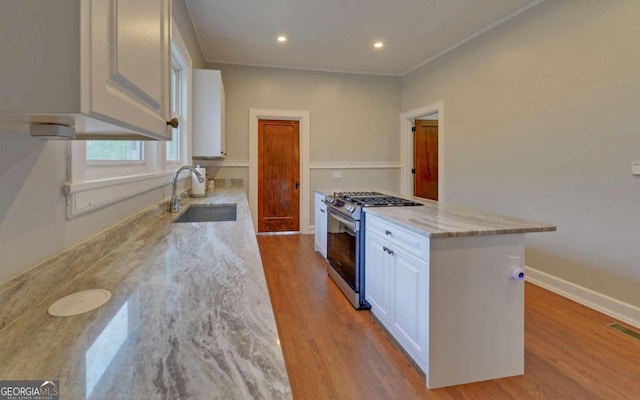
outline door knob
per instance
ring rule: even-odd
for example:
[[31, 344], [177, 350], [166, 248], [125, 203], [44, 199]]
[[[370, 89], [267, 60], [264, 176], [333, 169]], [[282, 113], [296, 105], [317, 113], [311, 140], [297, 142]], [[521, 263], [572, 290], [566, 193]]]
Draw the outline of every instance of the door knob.
[[172, 118], [171, 120], [166, 122], [167, 125], [172, 127], [173, 128], [178, 128], [179, 124], [179, 122], [178, 118]]

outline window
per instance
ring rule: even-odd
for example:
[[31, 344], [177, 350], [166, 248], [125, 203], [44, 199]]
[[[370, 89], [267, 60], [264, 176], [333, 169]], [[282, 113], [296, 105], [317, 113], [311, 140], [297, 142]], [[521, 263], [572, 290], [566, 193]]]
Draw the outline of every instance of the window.
[[183, 113], [182, 88], [184, 81], [183, 82], [182, 66], [174, 56], [172, 59], [171, 84], [171, 118], [177, 118], [180, 123], [178, 128], [172, 128], [172, 140], [166, 143], [166, 161], [180, 161], [181, 150], [180, 146], [181, 138], [181, 125], [184, 125], [185, 121], [182, 114]]
[[99, 140], [73, 141], [67, 144], [71, 162], [68, 177], [69, 182], [64, 189], [67, 196], [67, 217], [71, 218], [157, 188], [164, 187], [171, 184], [174, 172], [179, 165], [188, 163], [189, 158], [188, 143], [190, 133], [189, 116], [191, 81], [191, 59], [179, 32], [172, 20], [172, 54], [169, 104], [172, 118], [179, 118], [179, 127], [172, 130], [172, 141], [103, 141]]
[[90, 140], [86, 142], [86, 157], [87, 161], [140, 161], [144, 160], [143, 141], [108, 141]]

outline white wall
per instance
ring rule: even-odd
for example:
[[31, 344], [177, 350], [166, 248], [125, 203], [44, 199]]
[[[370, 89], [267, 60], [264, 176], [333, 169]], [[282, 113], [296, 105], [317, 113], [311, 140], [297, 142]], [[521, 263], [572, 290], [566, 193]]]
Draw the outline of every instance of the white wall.
[[[62, 190], [67, 175], [66, 164], [66, 141], [46, 141], [23, 134], [0, 132], [0, 284], [26, 271], [40, 263], [91, 237], [146, 208], [170, 196], [170, 187], [155, 190], [71, 220], [66, 219], [66, 199]], [[185, 33], [192, 29], [190, 25], [184, 26], [185, 19], [175, 20], [181, 33], [186, 42]]]
[[[309, 110], [311, 123], [310, 136], [311, 188], [354, 187], [367, 187], [399, 191], [399, 169], [355, 169], [341, 170], [343, 179], [331, 179], [332, 169], [312, 169], [315, 163], [344, 163], [399, 162], [399, 123], [401, 79], [397, 77], [334, 73], [220, 64], [208, 64], [208, 68], [221, 70], [225, 89], [227, 113], [226, 162], [248, 161], [249, 155], [249, 108]], [[243, 177], [248, 185], [248, 169], [217, 167], [220, 163], [204, 161], [208, 174], [219, 178]]]
[[184, 0], [172, 0], [172, 17], [179, 29], [180, 33], [192, 59], [193, 68], [204, 68], [205, 63], [189, 13]]
[[66, 181], [66, 141], [46, 141], [23, 134], [0, 132], [0, 283], [7, 281], [42, 262], [87, 239], [144, 209], [170, 196], [170, 187], [152, 191], [114, 205], [70, 220], [66, 219], [66, 199], [62, 189]]
[[640, 53], [637, 49], [640, 36], [640, 1], [618, 1], [580, 0], [576, 1], [548, 1], [404, 77], [402, 87], [402, 111], [443, 100], [445, 111], [445, 187], [448, 202], [464, 204], [478, 208], [557, 224], [558, 232], [527, 235], [526, 263], [532, 267], [636, 306], [640, 305], [640, 177], [630, 175], [631, 161], [640, 159]]

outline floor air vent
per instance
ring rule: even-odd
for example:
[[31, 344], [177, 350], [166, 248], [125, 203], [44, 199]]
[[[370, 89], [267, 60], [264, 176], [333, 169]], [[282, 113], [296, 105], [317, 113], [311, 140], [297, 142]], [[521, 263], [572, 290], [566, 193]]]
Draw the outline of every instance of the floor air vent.
[[640, 340], [640, 333], [637, 332], [631, 329], [621, 325], [617, 323], [611, 323], [605, 325], [620, 332], [627, 335], [632, 337], [638, 340]]

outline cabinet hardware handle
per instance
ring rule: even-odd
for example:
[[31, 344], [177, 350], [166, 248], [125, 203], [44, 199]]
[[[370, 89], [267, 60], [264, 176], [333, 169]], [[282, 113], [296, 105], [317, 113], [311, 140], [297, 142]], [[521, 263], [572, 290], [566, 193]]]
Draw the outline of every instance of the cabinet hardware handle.
[[295, 182], [295, 188], [298, 189], [299, 187], [299, 182]]
[[323, 213], [325, 213], [325, 210], [323, 209], [319, 210]]
[[179, 122], [178, 118], [172, 118], [171, 120], [166, 122], [167, 125], [172, 127], [173, 128], [178, 128], [179, 124]]
[[385, 246], [383, 246], [383, 251], [387, 252], [390, 250]]
[[392, 232], [388, 230], [385, 230], [385, 234], [391, 236], [392, 234]]

